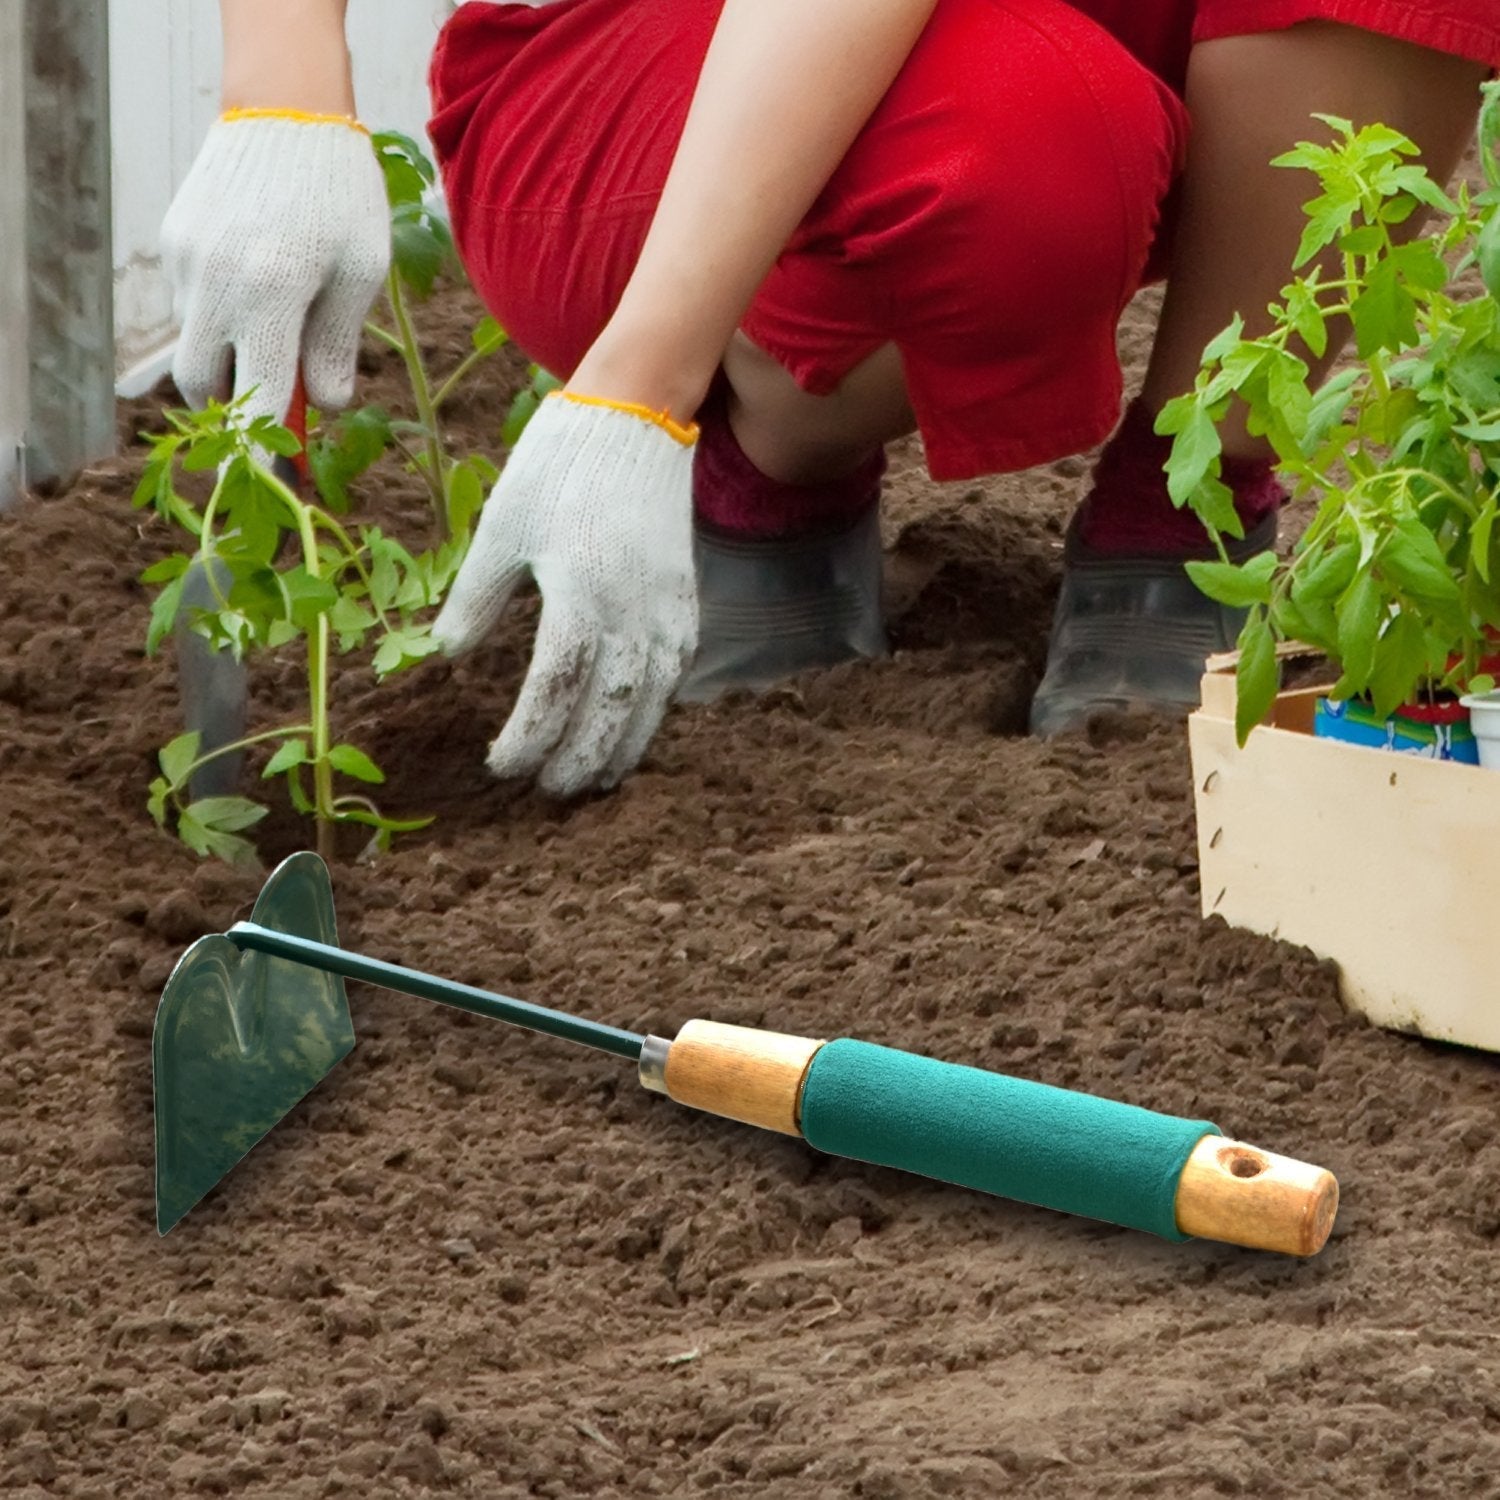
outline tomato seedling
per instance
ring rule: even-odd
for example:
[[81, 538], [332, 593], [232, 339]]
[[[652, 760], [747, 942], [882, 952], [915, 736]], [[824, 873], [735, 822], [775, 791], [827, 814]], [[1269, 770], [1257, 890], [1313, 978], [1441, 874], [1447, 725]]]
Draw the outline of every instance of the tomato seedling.
[[[1193, 507], [1218, 545], [1221, 561], [1187, 564], [1190, 574], [1209, 597], [1249, 611], [1239, 641], [1237, 732], [1242, 744], [1279, 692], [1278, 641], [1302, 641], [1321, 649], [1341, 670], [1333, 699], [1367, 698], [1383, 718], [1407, 702], [1445, 692], [1485, 692], [1495, 685], [1483, 666], [1500, 636], [1500, 567], [1494, 530], [1500, 501], [1500, 248], [1500, 84], [1485, 84], [1480, 145], [1486, 187], [1474, 195], [1462, 183], [1452, 198], [1419, 165], [1417, 146], [1392, 128], [1318, 116], [1333, 132], [1332, 144], [1300, 143], [1274, 164], [1314, 172], [1322, 190], [1306, 206], [1307, 223], [1294, 268], [1305, 268], [1283, 290], [1266, 334], [1246, 339], [1241, 317], [1208, 345], [1193, 391], [1166, 404], [1156, 429], [1175, 438], [1166, 471], [1173, 501]], [[1239, 565], [1230, 562], [1221, 537], [1244, 535], [1220, 471], [1220, 424], [1237, 401], [1243, 403], [1250, 433], [1266, 437], [1296, 494], [1315, 498], [1318, 509], [1288, 558], [1265, 554]], [[1329, 346], [1329, 324], [1345, 319], [1352, 327], [1355, 355], [1317, 389], [1302, 351], [1321, 357]], [[1422, 208], [1434, 216], [1428, 236], [1403, 240], [1395, 231]]]
[[[363, 790], [338, 791], [339, 777], [366, 786], [384, 781], [384, 774], [363, 749], [335, 737], [330, 712], [329, 679], [331, 655], [374, 645], [373, 668], [381, 679], [439, 649], [417, 614], [439, 600], [449, 565], [442, 551], [415, 555], [376, 527], [347, 528], [332, 508], [301, 497], [267, 467], [266, 454], [293, 455], [301, 448], [293, 433], [266, 418], [243, 424], [239, 404], [212, 403], [202, 412], [168, 411], [168, 431], [150, 439], [152, 451], [133, 499], [192, 536], [193, 552], [175, 552], [144, 571], [142, 581], [157, 588], [148, 628], [147, 653], [154, 653], [179, 617], [188, 570], [197, 560], [214, 586], [214, 605], [191, 609], [190, 627], [218, 649], [244, 654], [303, 644], [307, 711], [296, 720], [202, 752], [196, 731], [175, 737], [158, 755], [161, 774], [150, 784], [149, 811], [161, 827], [173, 818], [176, 834], [196, 852], [235, 862], [253, 862], [255, 850], [245, 835], [269, 810], [248, 797], [228, 796], [190, 800], [187, 789], [194, 772], [213, 759], [257, 746], [275, 745], [262, 776], [283, 779], [294, 808], [315, 818], [319, 853], [329, 855], [336, 826], [354, 823], [372, 828], [377, 846], [385, 848], [394, 834], [427, 826], [431, 818], [388, 818]], [[201, 508], [177, 484], [179, 473], [216, 471], [216, 481]]]

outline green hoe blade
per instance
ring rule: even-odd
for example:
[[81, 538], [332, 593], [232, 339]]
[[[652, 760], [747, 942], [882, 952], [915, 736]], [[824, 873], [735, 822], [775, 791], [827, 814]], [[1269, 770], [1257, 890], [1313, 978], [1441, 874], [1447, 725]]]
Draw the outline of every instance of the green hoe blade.
[[[211, 935], [193, 943], [176, 966], [159, 1001], [153, 1036], [157, 1227], [164, 1235], [353, 1048], [354, 1035], [342, 978], [262, 952], [244, 951], [223, 935]], [[257, 900], [251, 921], [267, 929], [332, 945], [338, 944], [332, 893], [326, 866], [316, 855], [301, 852], [276, 868]]]

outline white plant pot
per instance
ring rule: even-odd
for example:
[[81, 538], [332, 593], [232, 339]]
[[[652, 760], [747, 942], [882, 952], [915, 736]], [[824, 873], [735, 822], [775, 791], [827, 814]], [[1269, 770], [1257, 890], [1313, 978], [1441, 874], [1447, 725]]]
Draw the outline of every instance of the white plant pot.
[[1463, 696], [1460, 701], [1469, 710], [1471, 727], [1477, 744], [1480, 766], [1500, 771], [1500, 688], [1489, 693]]

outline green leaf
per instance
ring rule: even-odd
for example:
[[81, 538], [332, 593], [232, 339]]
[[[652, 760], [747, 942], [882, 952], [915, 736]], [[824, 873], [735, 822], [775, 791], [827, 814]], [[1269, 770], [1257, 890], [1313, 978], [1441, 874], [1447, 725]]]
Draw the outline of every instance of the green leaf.
[[379, 611], [405, 613], [423, 606], [429, 602], [424, 570], [404, 547], [394, 538], [383, 534], [379, 528], [371, 527], [362, 531], [362, 540], [369, 553], [369, 598]]
[[1407, 221], [1419, 206], [1417, 200], [1411, 196], [1403, 195], [1391, 199], [1382, 204], [1378, 212], [1379, 222], [1387, 226], [1397, 226]]
[[500, 433], [500, 441], [506, 448], [514, 448], [539, 405], [539, 397], [532, 391], [527, 389], [519, 392], [513, 399]]
[[1449, 278], [1448, 266], [1430, 238], [1419, 238], [1394, 247], [1389, 251], [1389, 261], [1408, 286], [1427, 293], [1442, 291], [1446, 286]]
[[201, 738], [199, 731], [189, 731], [174, 738], [158, 752], [158, 763], [168, 783], [174, 788], [182, 784], [199, 755]]
[[471, 341], [473, 349], [478, 353], [485, 355], [491, 354], [508, 344], [508, 336], [497, 320], [489, 315], [480, 320], [472, 332]]
[[280, 423], [268, 417], [260, 417], [250, 423], [245, 432], [246, 438], [261, 449], [280, 457], [291, 458], [301, 454], [303, 446], [296, 434]]
[[392, 422], [384, 410], [375, 406], [366, 406], [341, 417], [327, 432], [315, 438], [309, 446], [309, 463], [315, 485], [324, 502], [336, 514], [346, 514], [350, 507], [349, 486], [378, 461], [393, 442]]
[[173, 554], [146, 568], [139, 576], [139, 581], [148, 585], [153, 585], [168, 582], [186, 573], [192, 561], [184, 554]]
[[1294, 257], [1293, 268], [1299, 268], [1311, 260], [1322, 250], [1333, 243], [1347, 229], [1359, 207], [1358, 193], [1350, 188], [1336, 192], [1326, 192], [1304, 205], [1304, 211], [1308, 220]]
[[1370, 677], [1369, 690], [1376, 713], [1385, 718], [1414, 698], [1427, 670], [1427, 649], [1426, 634], [1420, 620], [1409, 614], [1397, 614], [1382, 633], [1376, 645]]
[[1345, 233], [1339, 240], [1339, 248], [1342, 253], [1350, 255], [1369, 255], [1375, 253], [1385, 242], [1386, 236], [1378, 225], [1363, 225]]
[[360, 643], [365, 632], [376, 624], [376, 615], [348, 594], [341, 594], [329, 611], [330, 626], [338, 636], [341, 651], [352, 649]]
[[1346, 590], [1352, 581], [1359, 561], [1360, 549], [1355, 543], [1346, 541], [1327, 548], [1309, 565], [1299, 559], [1293, 575], [1292, 595], [1297, 601], [1336, 598]]
[[[1174, 440], [1166, 464], [1169, 495], [1175, 505], [1182, 506], [1209, 475], [1221, 452], [1221, 444], [1216, 426], [1204, 405], [1194, 398], [1187, 398], [1187, 405], [1174, 412], [1175, 403], [1169, 403], [1158, 418], [1156, 429], [1159, 433], [1174, 432]], [[1172, 429], [1164, 425], [1164, 419], [1178, 423]]]
[[1267, 431], [1279, 436], [1278, 451], [1294, 453], [1300, 448], [1299, 440], [1312, 407], [1312, 393], [1307, 389], [1308, 366], [1299, 357], [1283, 349], [1267, 359], [1263, 367], [1271, 420], [1267, 425]]
[[1204, 479], [1189, 498], [1189, 505], [1211, 531], [1237, 539], [1244, 539], [1244, 526], [1235, 507], [1232, 490], [1218, 478], [1211, 476]]
[[1283, 290], [1286, 320], [1315, 358], [1321, 358], [1327, 350], [1328, 338], [1325, 315], [1314, 290], [1306, 280], [1299, 279]]
[[1481, 84], [1482, 103], [1479, 128], [1480, 158], [1486, 182], [1492, 190], [1500, 186], [1500, 133], [1500, 88], [1495, 80], [1491, 79]]
[[228, 864], [249, 869], [259, 869], [259, 862], [254, 845], [244, 838], [218, 831], [210, 831], [205, 835], [210, 851], [217, 857]]
[[[1312, 117], [1324, 124], [1335, 134], [1348, 141], [1355, 135], [1351, 119], [1324, 112], [1314, 112]], [[1325, 159], [1330, 160], [1334, 158], [1335, 152], [1325, 149]]]
[[179, 837], [188, 847], [201, 856], [213, 855], [233, 865], [253, 867], [258, 863], [253, 845], [248, 841], [223, 828], [210, 826], [203, 822], [198, 811], [200, 804], [194, 804], [182, 812], [178, 819], [177, 830]]
[[216, 469], [227, 461], [237, 450], [239, 441], [238, 434], [232, 430], [205, 433], [189, 444], [181, 459], [183, 469], [189, 472], [201, 472]]
[[456, 464], [449, 472], [447, 490], [447, 513], [450, 536], [466, 538], [471, 534], [473, 523], [484, 502], [484, 488], [478, 473], [468, 462]]
[[227, 563], [234, 575], [227, 593], [227, 608], [208, 612], [220, 623], [227, 626], [231, 617], [237, 615], [248, 623], [257, 636], [273, 619], [290, 613], [290, 600], [284, 592], [281, 577], [269, 566], [253, 558], [232, 553], [221, 553], [221, 560]]
[[226, 529], [235, 534], [221, 541], [219, 551], [226, 556], [231, 551], [246, 562], [254, 561], [268, 568], [273, 566], [280, 544], [282, 532], [289, 519], [283, 500], [262, 469], [240, 456], [231, 463], [221, 479], [220, 506]]
[[1354, 397], [1354, 389], [1360, 380], [1362, 372], [1356, 368], [1347, 368], [1330, 377], [1314, 395], [1306, 415], [1301, 447], [1302, 454], [1309, 457], [1327, 440], [1332, 429], [1344, 415]]
[[143, 438], [152, 445], [145, 467], [132, 495], [132, 506], [138, 509], [152, 503], [165, 514], [164, 491], [170, 490], [172, 464], [177, 443], [172, 437], [141, 434]]
[[421, 297], [429, 296], [438, 275], [455, 265], [455, 255], [450, 232], [441, 219], [420, 204], [402, 204], [394, 209], [392, 221], [392, 263], [403, 283]]
[[1351, 685], [1355, 693], [1363, 691], [1369, 682], [1373, 666], [1375, 648], [1386, 611], [1384, 598], [1374, 578], [1366, 572], [1359, 574], [1339, 602], [1337, 609], [1339, 659], [1343, 672], [1343, 681]]
[[185, 809], [184, 816], [190, 816], [204, 829], [234, 833], [253, 826], [266, 816], [269, 809], [246, 798], [231, 796], [219, 796], [195, 800]]
[[177, 834], [181, 841], [195, 853], [201, 856], [207, 856], [210, 852], [209, 836], [210, 830], [204, 828], [192, 814], [190, 810], [185, 810], [180, 815], [177, 822]]
[[396, 819], [361, 808], [343, 808], [334, 813], [336, 821], [358, 824], [375, 828], [389, 833], [417, 831], [430, 826], [436, 819], [432, 816], [403, 819]]
[[1326, 632], [1321, 630], [1316, 614], [1310, 614], [1287, 594], [1281, 594], [1274, 599], [1270, 612], [1271, 623], [1278, 638], [1287, 641], [1296, 641], [1327, 648], [1333, 635], [1333, 619], [1331, 607], [1323, 606], [1329, 627]]
[[1236, 670], [1236, 734], [1238, 743], [1243, 746], [1253, 728], [1264, 720], [1272, 708], [1280, 685], [1280, 672], [1273, 636], [1263, 609], [1258, 606], [1252, 609], [1238, 639], [1239, 659]]
[[1497, 513], [1497, 498], [1492, 494], [1484, 505], [1472, 529], [1470, 540], [1470, 553], [1475, 568], [1481, 580], [1487, 584], [1491, 578], [1491, 551], [1493, 530]]
[[[1457, 205], [1429, 175], [1424, 168], [1416, 164], [1407, 164], [1390, 169], [1380, 175], [1378, 185], [1383, 192], [1406, 195], [1442, 214], [1452, 215], [1457, 212]], [[1401, 222], [1394, 219], [1387, 222]]]
[[394, 547], [378, 528], [371, 527], [364, 532], [363, 539], [370, 553], [370, 569], [369, 592], [371, 601], [379, 611], [395, 608], [395, 600], [401, 581]]
[[315, 805], [307, 793], [301, 777], [300, 768], [293, 767], [286, 773], [286, 782], [288, 794], [294, 808], [300, 815], [309, 816], [315, 814]]
[[1269, 604], [1272, 590], [1272, 579], [1278, 561], [1274, 553], [1269, 552], [1258, 555], [1242, 565], [1220, 562], [1189, 561], [1185, 566], [1190, 577], [1202, 592], [1215, 601], [1237, 608], [1247, 608], [1256, 604]]
[[427, 189], [434, 184], [436, 177], [435, 169], [417, 142], [407, 135], [394, 131], [382, 131], [373, 134], [372, 143], [384, 174], [388, 199], [393, 207], [421, 202]]
[[152, 780], [149, 787], [148, 810], [158, 827], [165, 827], [167, 800], [171, 789], [166, 778], [159, 777]]
[[1283, 153], [1272, 159], [1271, 165], [1282, 168], [1301, 168], [1316, 172], [1322, 171], [1334, 157], [1333, 151], [1328, 147], [1305, 141], [1301, 141], [1293, 149]]
[[382, 678], [440, 651], [440, 646], [425, 627], [414, 628], [389, 632], [378, 647], [373, 660], [373, 668], [378, 677]]
[[1350, 317], [1355, 329], [1358, 353], [1365, 360], [1381, 349], [1397, 351], [1417, 342], [1416, 301], [1398, 276], [1395, 264], [1388, 260], [1377, 264], [1366, 279], [1365, 289], [1351, 302]]
[[335, 770], [364, 782], [377, 784], [385, 782], [385, 775], [366, 753], [349, 744], [342, 744], [333, 747], [328, 753], [328, 760]]
[[307, 763], [309, 759], [309, 748], [307, 742], [300, 738], [293, 738], [283, 742], [270, 759], [261, 775], [267, 779], [289, 770], [293, 767]]
[[1219, 362], [1242, 338], [1244, 329], [1244, 319], [1236, 312], [1230, 324], [1217, 335], [1205, 346], [1201, 359], [1202, 364], [1207, 365]]
[[1458, 601], [1458, 586], [1434, 537], [1417, 521], [1405, 518], [1386, 537], [1376, 554], [1376, 561], [1386, 576], [1407, 594], [1428, 601]]
[[527, 425], [546, 396], [561, 388], [563, 383], [560, 379], [539, 366], [531, 365], [529, 373], [529, 385], [514, 398], [501, 431], [501, 442], [508, 448], [513, 448]]
[[181, 604], [185, 581], [185, 574], [181, 574], [166, 584], [152, 603], [148, 625], [146, 651], [148, 656], [154, 655], [161, 642], [173, 627]]
[[280, 575], [281, 585], [286, 595], [288, 617], [302, 630], [312, 629], [320, 615], [331, 610], [340, 598], [338, 589], [326, 579], [315, 576], [301, 565], [288, 570]]

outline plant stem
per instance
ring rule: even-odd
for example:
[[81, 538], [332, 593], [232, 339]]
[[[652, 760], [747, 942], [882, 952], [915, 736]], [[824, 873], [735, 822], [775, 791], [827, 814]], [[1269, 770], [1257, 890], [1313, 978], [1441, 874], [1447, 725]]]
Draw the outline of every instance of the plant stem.
[[[329, 625], [327, 614], [320, 612], [307, 635], [309, 714], [313, 745], [312, 761], [317, 853], [326, 860], [332, 860], [334, 853], [335, 816], [328, 707]], [[322, 578], [316, 533], [310, 508], [301, 502], [283, 485], [273, 477], [271, 481], [294, 511], [302, 546], [304, 566], [314, 579]]]
[[364, 331], [370, 336], [383, 343], [388, 347], [398, 352], [402, 352], [402, 344], [398, 337], [372, 320], [367, 320], [364, 326]]
[[473, 350], [466, 356], [441, 385], [432, 398], [432, 406], [435, 413], [440, 411], [455, 390], [471, 370], [492, 351], [482, 350]]
[[179, 785], [186, 783], [197, 770], [217, 758], [274, 739], [284, 739], [299, 734], [309, 734], [313, 732], [311, 725], [294, 725], [275, 728], [237, 739], [195, 759], [188, 769]]
[[315, 510], [312, 514], [313, 524], [322, 526], [332, 533], [337, 543], [343, 548], [348, 566], [352, 566], [369, 592], [368, 601], [378, 620], [383, 631], [390, 633], [392, 629], [387, 614], [375, 598], [372, 577], [363, 560], [363, 548], [355, 543], [346, 530], [335, 518], [320, 510]]
[[430, 384], [414, 329], [407, 308], [399, 276], [393, 268], [388, 278], [387, 294], [399, 332], [401, 352], [406, 365], [426, 449], [426, 465], [425, 476], [432, 504], [437, 537], [441, 543], [449, 538], [444, 480], [445, 457], [440, 440], [436, 411]]

